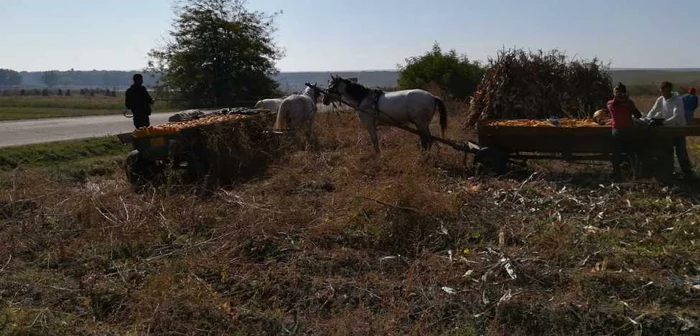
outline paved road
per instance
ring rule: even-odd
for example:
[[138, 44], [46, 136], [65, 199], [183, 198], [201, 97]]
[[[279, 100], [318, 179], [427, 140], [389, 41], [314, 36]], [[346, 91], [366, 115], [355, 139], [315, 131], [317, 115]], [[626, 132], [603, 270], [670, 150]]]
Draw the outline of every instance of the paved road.
[[[0, 122], [0, 147], [5, 147], [56, 141], [106, 136], [130, 132], [134, 130], [132, 119], [128, 119], [121, 115], [76, 117], [72, 118], [60, 118], [40, 119]], [[168, 113], [155, 113], [151, 115], [151, 125], [166, 123], [173, 112]], [[323, 112], [328, 111], [329, 107], [319, 104], [319, 111]]]
[[[56, 141], [68, 140], [113, 135], [134, 131], [134, 127], [131, 119], [126, 118], [121, 115], [96, 116], [65, 118], [53, 118], [0, 122], [0, 147], [4, 147]], [[153, 113], [151, 117], [151, 125], [165, 123], [172, 113]]]

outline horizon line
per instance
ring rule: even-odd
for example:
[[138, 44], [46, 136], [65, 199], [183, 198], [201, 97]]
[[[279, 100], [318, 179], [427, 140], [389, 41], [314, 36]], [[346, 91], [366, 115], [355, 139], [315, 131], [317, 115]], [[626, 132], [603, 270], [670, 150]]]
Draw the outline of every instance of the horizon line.
[[[351, 72], [400, 72], [396, 69], [365, 69], [361, 70], [292, 70], [284, 71], [280, 70], [277, 74], [288, 73], [328, 73]], [[130, 69], [92, 69], [88, 70], [84, 69], [77, 69], [59, 70], [55, 69], [47, 70], [21, 70], [7, 69], [23, 73], [36, 73], [48, 71], [71, 72], [69, 71], [82, 72], [102, 71], [113, 72], [124, 72], [147, 73], [146, 71], [142, 71]], [[687, 70], [700, 71], [700, 67], [661, 67], [657, 68], [647, 67], [611, 67], [610, 70], [617, 71], [637, 71], [650, 70], [654, 71], [675, 70]]]

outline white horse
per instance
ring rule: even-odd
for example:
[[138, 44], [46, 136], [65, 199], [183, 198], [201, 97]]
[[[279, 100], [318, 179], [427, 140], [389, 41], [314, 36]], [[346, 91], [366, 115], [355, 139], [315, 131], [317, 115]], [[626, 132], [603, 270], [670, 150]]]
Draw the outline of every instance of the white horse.
[[253, 108], [258, 109], [266, 109], [271, 111], [272, 112], [276, 113], [279, 111], [279, 107], [282, 102], [285, 98], [268, 98], [270, 99], [266, 99], [258, 100]]
[[350, 80], [331, 75], [328, 91], [323, 101], [325, 105], [339, 97], [346, 101], [350, 106], [356, 109], [360, 120], [369, 133], [374, 147], [375, 153], [379, 153], [379, 141], [377, 131], [377, 126], [387, 126], [402, 125], [409, 123], [415, 125], [420, 135], [422, 152], [431, 148], [432, 138], [429, 127], [437, 108], [439, 112], [442, 136], [444, 137], [447, 126], [447, 112], [443, 102], [440, 98], [424, 90], [418, 89], [413, 89], [390, 92], [372, 90]]
[[294, 131], [306, 125], [306, 133], [307, 137], [311, 136], [314, 119], [317, 112], [317, 100], [320, 95], [320, 91], [308, 86], [301, 94], [294, 94], [284, 98], [280, 104], [275, 125], [275, 129], [279, 131], [289, 130]]

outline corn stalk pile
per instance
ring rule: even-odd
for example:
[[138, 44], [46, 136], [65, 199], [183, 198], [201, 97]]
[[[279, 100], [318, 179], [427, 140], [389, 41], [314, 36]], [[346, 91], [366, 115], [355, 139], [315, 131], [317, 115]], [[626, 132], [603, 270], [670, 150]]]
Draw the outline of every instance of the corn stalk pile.
[[474, 127], [478, 121], [486, 119], [545, 119], [553, 116], [575, 118], [585, 118], [591, 116], [594, 111], [603, 107], [612, 94], [612, 81], [607, 68], [600, 64], [596, 58], [591, 61], [578, 61], [570, 60], [562, 53], [556, 50], [548, 52], [528, 52], [516, 49], [500, 51], [495, 60], [489, 60], [489, 66], [471, 101], [467, 122], [467, 128]]
[[209, 173], [216, 183], [228, 183], [239, 177], [245, 177], [264, 172], [269, 164], [273, 161], [279, 152], [279, 140], [267, 131], [274, 122], [275, 114], [267, 113], [260, 113], [239, 118], [232, 122], [225, 122], [206, 125], [201, 128], [202, 149], [205, 158], [211, 167]]

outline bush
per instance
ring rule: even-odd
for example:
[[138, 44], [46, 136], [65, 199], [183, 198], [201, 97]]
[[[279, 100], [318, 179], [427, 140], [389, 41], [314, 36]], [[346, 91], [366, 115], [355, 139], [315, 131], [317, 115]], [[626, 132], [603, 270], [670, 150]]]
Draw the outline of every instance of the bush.
[[411, 57], [406, 60], [406, 66], [399, 65], [399, 77], [398, 81], [399, 87], [403, 89], [418, 88], [426, 89], [432, 83], [436, 84], [441, 89], [453, 98], [462, 99], [468, 98], [475, 90], [484, 74], [485, 70], [478, 62], [469, 60], [465, 55], [460, 55], [453, 49], [444, 54], [437, 42], [430, 51], [419, 57]]

